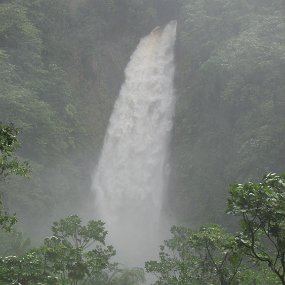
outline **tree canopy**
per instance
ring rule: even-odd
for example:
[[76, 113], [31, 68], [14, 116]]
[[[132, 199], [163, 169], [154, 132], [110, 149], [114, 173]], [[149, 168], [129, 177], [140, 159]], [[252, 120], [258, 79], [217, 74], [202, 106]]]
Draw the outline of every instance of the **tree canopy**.
[[244, 249], [244, 253], [258, 262], [263, 262], [267, 264], [272, 271], [276, 274], [283, 284], [285, 284], [285, 175], [278, 175], [274, 173], [268, 173], [260, 183], [249, 182], [244, 184], [233, 185], [230, 190], [230, 198], [228, 202], [228, 213], [241, 217], [241, 231], [236, 240], [240, 247]]
[[[141, 269], [111, 266], [110, 258], [115, 252], [104, 245], [106, 234], [103, 223], [96, 220], [83, 226], [78, 215], [59, 220], [73, 212], [87, 216], [95, 211], [90, 177], [100, 153], [110, 115], [124, 77], [124, 69], [139, 40], [157, 26], [163, 26], [170, 20], [177, 19], [177, 37], [175, 51], [176, 74], [175, 85], [177, 98], [171, 147], [169, 187], [164, 199], [164, 211], [186, 227], [173, 226], [172, 236], [161, 248], [159, 260], [147, 262], [147, 271], [158, 274], [157, 284], [205, 283], [208, 277], [216, 284], [239, 282], [243, 284], [284, 284], [284, 176], [275, 174], [284, 171], [285, 133], [285, 99], [284, 95], [285, 51], [284, 0], [80, 0], [0, 0], [0, 227], [1, 279], [4, 275], [6, 283], [18, 278], [22, 282], [40, 282], [47, 284], [84, 281], [88, 284], [133, 284], [143, 282], [144, 277]], [[227, 194], [227, 184], [241, 182], [231, 187], [227, 212], [241, 219], [241, 227], [236, 237], [233, 233], [238, 227], [224, 212], [224, 205]], [[55, 220], [53, 236], [41, 242], [48, 232], [48, 225]], [[21, 220], [19, 228], [11, 230], [16, 221], [14, 211]], [[249, 182], [271, 171], [261, 182]], [[253, 264], [253, 270], [245, 270], [247, 264]], [[104, 270], [110, 265], [113, 275]], [[24, 263], [25, 271], [18, 270]], [[29, 179], [20, 178], [29, 173]], [[215, 224], [223, 224], [227, 230]], [[41, 243], [40, 247], [29, 249]]]

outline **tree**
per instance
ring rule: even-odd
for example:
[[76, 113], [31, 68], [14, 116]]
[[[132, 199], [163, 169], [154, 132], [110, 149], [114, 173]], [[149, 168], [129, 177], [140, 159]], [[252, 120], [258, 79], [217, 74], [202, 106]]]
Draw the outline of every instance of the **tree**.
[[249, 182], [244, 184], [233, 185], [230, 190], [230, 197], [228, 201], [228, 213], [241, 217], [241, 231], [236, 240], [240, 248], [244, 250], [244, 254], [250, 257], [256, 262], [266, 263], [275, 275], [276, 274], [283, 285], [285, 284], [285, 175], [278, 175], [274, 173], [270, 173], [263, 177], [260, 183]]
[[224, 285], [235, 284], [238, 276], [238, 272], [241, 266], [242, 257], [235, 243], [234, 236], [225, 232], [220, 226], [216, 225], [202, 226], [197, 232], [187, 228], [174, 226], [171, 230], [173, 237], [169, 240], [165, 241], [165, 245], [161, 246], [160, 257], [160, 261], [148, 261], [145, 265], [147, 272], [155, 273], [158, 277], [157, 285], [196, 284], [219, 284]]
[[[101, 273], [101, 271], [108, 268], [110, 258], [115, 255], [115, 251], [112, 246], [105, 247], [105, 239], [107, 232], [104, 228], [104, 223], [101, 221], [90, 220], [86, 226], [81, 225], [81, 220], [77, 215], [73, 215], [54, 223], [52, 229], [53, 233], [53, 237], [45, 240], [46, 250], [47, 255], [50, 260], [53, 267], [58, 264], [55, 274], [68, 277], [61, 278], [71, 280], [76, 284], [76, 281], [84, 279], [87, 276], [95, 276]], [[91, 247], [88, 251], [86, 250]]]
[[[10, 125], [6, 125], [0, 122], [0, 180], [11, 174], [15, 174], [17, 175], [24, 176], [28, 173], [29, 169], [27, 162], [20, 162], [15, 153], [16, 150], [19, 144], [17, 139], [18, 131], [14, 126]], [[0, 226], [7, 231], [10, 231], [11, 227], [16, 223], [16, 217], [10, 215], [7, 211], [4, 206], [0, 194]]]
[[13, 125], [6, 125], [0, 122], [0, 179], [7, 176], [11, 174], [21, 175], [22, 176], [27, 174], [29, 170], [28, 163], [26, 162], [20, 162], [15, 153], [15, 152], [19, 145], [18, 141], [17, 136], [19, 132]]
[[223, 209], [229, 181], [248, 181], [254, 177], [259, 177], [270, 170], [281, 171], [285, 165], [282, 157], [285, 150], [285, 142], [283, 138], [285, 113], [283, 111], [285, 106], [284, 93], [284, 28], [281, 24], [284, 20], [284, 1], [276, 0], [235, 0], [217, 0], [213, 1], [199, 0], [180, 0], [181, 8], [179, 12], [176, 57], [176, 90], [180, 97], [177, 101], [172, 153], [174, 158], [172, 176], [171, 180], [176, 190], [169, 197], [169, 205], [180, 219], [190, 220], [192, 225], [213, 222], [226, 222]]
[[8, 234], [5, 230], [0, 230], [0, 256], [21, 255], [23, 255], [30, 249], [31, 245], [31, 240], [24, 235], [23, 233], [18, 231], [13, 228]]
[[76, 285], [78, 282], [91, 277], [95, 280], [106, 269], [110, 266], [110, 258], [116, 254], [112, 246], [105, 246], [105, 238], [107, 233], [104, 228], [104, 223], [100, 221], [90, 220], [86, 226], [81, 225], [81, 220], [78, 216], [73, 215], [54, 223], [52, 228], [53, 236], [45, 239], [43, 246], [32, 250], [23, 256], [13, 256], [0, 259], [0, 281], [9, 282], [16, 282], [22, 284], [35, 284], [32, 282], [39, 282], [45, 284], [65, 284]]
[[48, 272], [43, 272], [44, 264], [44, 260], [35, 251], [31, 251], [26, 254], [22, 256], [16, 256], [0, 257], [0, 284], [20, 284], [24, 285], [33, 284], [47, 284], [54, 285], [58, 284], [58, 278], [54, 276], [49, 275]]

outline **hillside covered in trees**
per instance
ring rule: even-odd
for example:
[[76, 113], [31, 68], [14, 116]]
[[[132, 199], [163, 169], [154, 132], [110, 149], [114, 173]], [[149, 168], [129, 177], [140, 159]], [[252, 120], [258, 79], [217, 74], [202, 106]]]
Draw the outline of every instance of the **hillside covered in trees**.
[[[94, 218], [94, 195], [91, 190], [91, 177], [99, 157], [110, 115], [124, 79], [124, 70], [139, 40], [157, 26], [163, 26], [171, 20], [177, 20], [177, 36], [175, 50], [175, 83], [176, 105], [171, 144], [169, 184], [163, 210], [171, 219], [185, 226], [198, 227], [204, 223], [220, 223], [232, 230], [236, 228], [225, 213], [229, 185], [258, 179], [268, 172], [282, 173], [285, 169], [285, 6], [284, 0], [62, 0], [0, 0], [0, 122], [6, 126], [11, 124], [19, 130], [17, 154], [21, 161], [28, 161], [30, 170], [27, 177], [10, 175], [0, 180], [1, 199], [11, 214], [16, 213], [18, 220], [17, 228], [36, 244], [50, 232], [50, 224], [68, 215], [79, 214], [85, 220]], [[16, 241], [19, 236], [10, 238], [3, 231], [0, 235], [0, 255], [17, 254], [13, 249], [5, 253], [10, 241]], [[185, 229], [173, 228], [173, 235], [177, 237]], [[113, 253], [110, 247], [105, 255], [107, 261]], [[149, 267], [150, 272], [159, 272], [159, 268]], [[166, 280], [164, 284], [176, 284]], [[104, 244], [105, 235], [99, 242]]]

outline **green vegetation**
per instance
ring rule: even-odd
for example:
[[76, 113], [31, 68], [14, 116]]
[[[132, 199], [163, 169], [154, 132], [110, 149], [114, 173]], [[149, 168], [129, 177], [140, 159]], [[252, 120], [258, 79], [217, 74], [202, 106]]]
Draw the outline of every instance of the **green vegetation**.
[[237, 242], [244, 251], [244, 253], [257, 262], [261, 262], [266, 263], [271, 270], [276, 274], [283, 284], [285, 284], [285, 175], [281, 176], [270, 173], [264, 177], [261, 183], [249, 183], [232, 186], [230, 190], [231, 196], [228, 203], [228, 213], [242, 217], [241, 228], [242, 232], [237, 236]]
[[[284, 49], [284, 6], [282, 0], [218, 0], [214, 1], [200, 0], [161, 0], [83, 1], [65, 0], [59, 2], [52, 0], [13, 0], [0, 2], [0, 102], [1, 120], [5, 123], [13, 122], [21, 131], [22, 147], [17, 154], [29, 160], [33, 170], [30, 179], [9, 181], [9, 190], [6, 194], [6, 204], [21, 216], [29, 232], [40, 237], [46, 233], [42, 225], [48, 226], [51, 222], [61, 216], [70, 214], [69, 208], [84, 215], [94, 210], [90, 188], [90, 174], [98, 158], [110, 114], [123, 79], [123, 71], [138, 40], [157, 25], [163, 25], [175, 17], [178, 21], [176, 53], [176, 77], [177, 103], [171, 155], [172, 169], [166, 208], [171, 210], [178, 220], [198, 226], [202, 223], [213, 223], [225, 221], [223, 209], [227, 185], [232, 182], [256, 179], [269, 171], [282, 172], [285, 166], [281, 157], [285, 150], [284, 137]], [[29, 225], [37, 225], [37, 231]]]
[[218, 225], [202, 226], [198, 231], [196, 231], [183, 227], [172, 227], [171, 232], [174, 237], [169, 240], [165, 241], [165, 246], [161, 246], [160, 257], [160, 261], [151, 261], [146, 263], [146, 271], [159, 274], [159, 280], [155, 284], [218, 284], [225, 285], [236, 284], [242, 260], [242, 255], [238, 249], [233, 236], [227, 233]]
[[[87, 278], [93, 278], [101, 274], [101, 272], [110, 266], [109, 259], [116, 253], [111, 246], [105, 246], [105, 238], [107, 233], [104, 229], [104, 224], [100, 221], [89, 221], [87, 226], [82, 226], [79, 216], [71, 216], [54, 223], [52, 229], [53, 236], [45, 239], [44, 245], [28, 252], [21, 256], [9, 256], [0, 259], [0, 280], [9, 284], [41, 284], [78, 284], [78, 282]], [[86, 249], [93, 244], [93, 249]]]
[[178, 21], [176, 84], [178, 96], [174, 129], [172, 157], [174, 161], [171, 181], [175, 190], [170, 189], [169, 204], [173, 211], [187, 223], [188, 219], [197, 226], [201, 223], [226, 223], [222, 210], [227, 194], [227, 185], [238, 181], [243, 182], [254, 180], [271, 171], [279, 173], [284, 171], [284, 161], [281, 154], [285, 152], [284, 127], [285, 112], [284, 83], [285, 34], [284, 29], [284, 1], [276, 0], [271, 1], [263, 0], [217, 0], [213, 1], [201, 0], [183, 0], [181, 6]]
[[0, 160], [0, 175], [1, 179], [2, 179], [10, 174], [14, 174], [23, 176], [27, 174], [28, 170], [28, 166], [27, 162], [19, 162], [15, 154], [15, 151], [18, 146], [17, 136], [19, 131], [12, 126], [3, 125], [1, 122], [0, 125], [0, 155], [1, 153]]
[[[16, 155], [15, 156], [15, 151], [18, 146], [18, 142], [17, 138], [18, 130], [11, 126], [5, 125], [0, 122], [0, 181], [9, 175], [14, 174], [24, 176], [28, 173], [29, 169], [27, 162], [20, 162]], [[10, 231], [12, 226], [17, 222], [16, 217], [12, 216], [8, 213], [4, 204], [1, 198], [1, 192], [0, 194], [0, 227], [6, 231]]]
[[[84, 226], [79, 217], [70, 214], [78, 213], [87, 221], [94, 208], [90, 177], [99, 155], [109, 117], [123, 78], [123, 71], [139, 39], [155, 27], [174, 19], [178, 20], [176, 52], [176, 81], [177, 101], [171, 153], [171, 175], [165, 207], [165, 212], [176, 217], [177, 223], [187, 225], [183, 227], [174, 226], [171, 231], [172, 237], [161, 247], [159, 260], [146, 262], [146, 271], [157, 274], [156, 284], [225, 284], [262, 285], [285, 284], [285, 233], [284, 176], [270, 173], [260, 183], [250, 182], [270, 171], [281, 173], [285, 168], [285, 96], [284, 76], [285, 70], [285, 29], [284, 22], [285, 8], [283, 0], [80, 0], [1, 0], [0, 5], [0, 255], [0, 284], [60, 284], [131, 285], [144, 283], [144, 272], [139, 268], [128, 268], [112, 263], [111, 258], [115, 253], [114, 248], [105, 246], [106, 233], [103, 222], [92, 220]], [[231, 186], [226, 216], [224, 210], [227, 194], [227, 185], [238, 181], [242, 183]], [[49, 233], [49, 225], [55, 220], [59, 222], [53, 224], [51, 237], [44, 239]], [[235, 221], [240, 218], [240, 229]]]
[[235, 235], [228, 233], [219, 225], [202, 226], [198, 231], [183, 227], [172, 227], [171, 233], [173, 237], [165, 242], [160, 248], [159, 261], [148, 261], [145, 266], [147, 271], [157, 275], [158, 279], [155, 284], [218, 284], [223, 285], [246, 284], [284, 284], [284, 264], [285, 248], [284, 244], [285, 216], [285, 176], [270, 173], [263, 178], [262, 182], [258, 183], [249, 182], [244, 185], [240, 184], [231, 186], [227, 212], [241, 217], [240, 226], [242, 231]]

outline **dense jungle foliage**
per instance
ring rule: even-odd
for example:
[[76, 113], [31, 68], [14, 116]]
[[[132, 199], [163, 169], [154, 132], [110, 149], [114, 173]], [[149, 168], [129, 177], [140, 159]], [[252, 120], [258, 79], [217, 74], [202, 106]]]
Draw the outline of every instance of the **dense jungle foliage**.
[[[140, 38], [150, 32], [155, 26], [166, 24], [169, 20], [177, 19], [176, 64], [175, 82], [177, 101], [171, 148], [171, 174], [167, 198], [165, 202], [165, 213], [186, 226], [197, 227], [204, 223], [220, 223], [233, 230], [237, 228], [225, 214], [225, 206], [228, 196], [228, 184], [258, 179], [264, 174], [270, 172], [284, 173], [285, 133], [285, 0], [60, 0], [0, 0], [0, 96], [1, 148], [0, 181], [1, 200], [5, 206], [3, 214], [7, 227], [15, 223], [12, 213], [16, 212], [18, 220], [17, 229], [8, 233], [0, 232], [0, 256], [23, 254], [30, 246], [31, 242], [27, 236], [43, 247], [29, 256], [27, 262], [37, 254], [39, 263], [34, 264], [35, 268], [43, 263], [42, 252], [53, 247], [55, 262], [62, 249], [62, 240], [41, 242], [48, 232], [53, 221], [77, 213], [85, 220], [93, 219], [94, 199], [91, 189], [91, 176], [99, 155], [109, 117], [115, 100], [124, 79], [124, 69]], [[124, 278], [130, 278], [130, 284], [143, 281], [143, 274], [137, 269], [129, 272], [116, 268], [116, 284], [125, 284]], [[185, 229], [173, 228], [174, 242]], [[70, 256], [74, 256], [74, 247], [63, 243]], [[159, 264], [149, 268], [149, 272], [160, 271]], [[213, 226], [212, 230], [219, 236], [223, 230]], [[12, 139], [11, 143], [5, 144], [4, 138]], [[195, 263], [195, 255], [191, 255], [190, 262]], [[22, 143], [20, 148], [15, 148], [18, 140]], [[237, 195], [234, 186], [230, 195]], [[273, 280], [264, 268], [264, 275]], [[191, 238], [194, 233], [185, 231]], [[235, 272], [236, 267], [230, 267], [231, 272]], [[229, 204], [229, 211], [236, 214]], [[13, 157], [16, 149], [18, 157]]]

